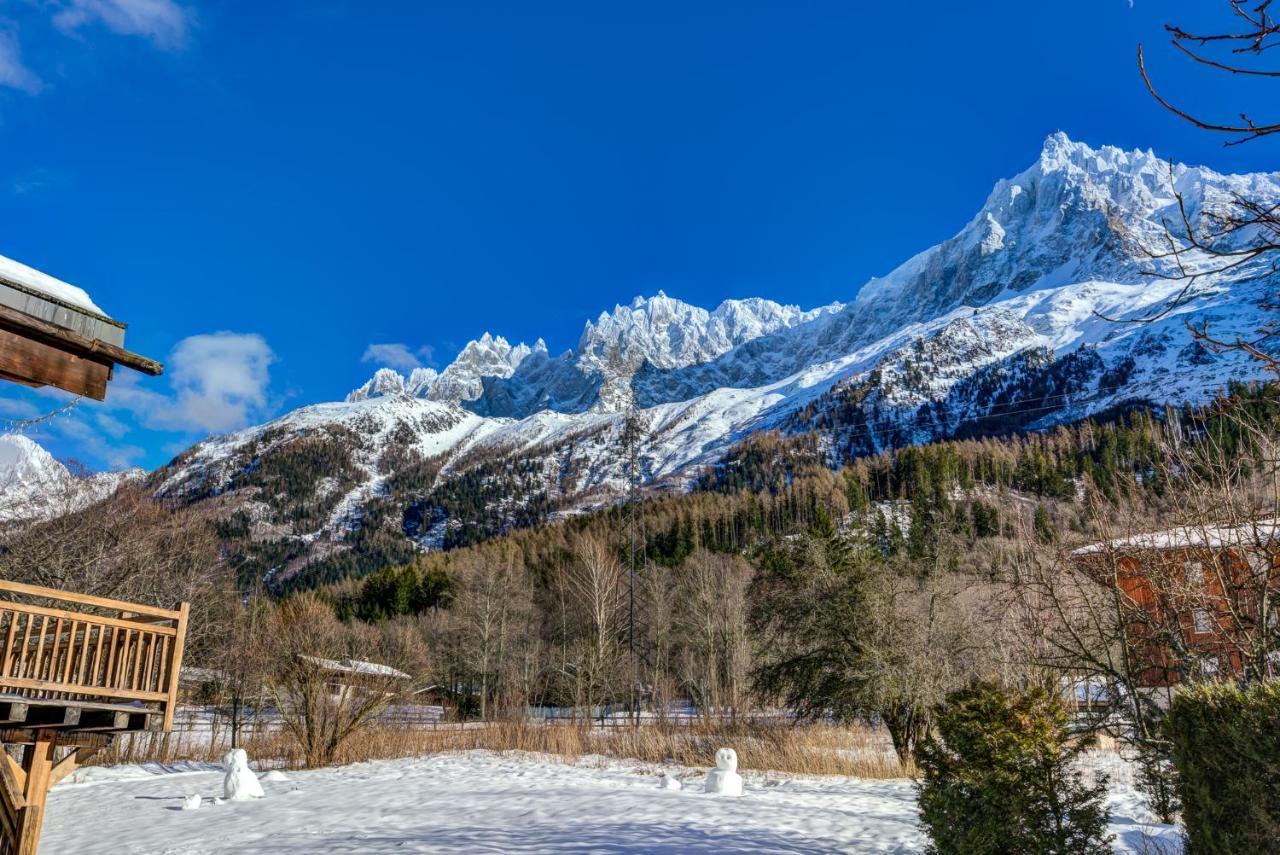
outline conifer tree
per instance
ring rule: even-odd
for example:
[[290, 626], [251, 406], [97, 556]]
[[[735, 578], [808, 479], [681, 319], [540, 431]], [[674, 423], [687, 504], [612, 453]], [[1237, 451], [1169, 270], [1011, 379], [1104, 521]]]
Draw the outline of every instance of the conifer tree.
[[1027, 852], [1048, 855], [1081, 855], [1111, 852], [1104, 803], [1106, 780], [1087, 785], [1072, 764], [1089, 743], [1072, 737], [1061, 700], [1041, 688], [1011, 695], [994, 683], [980, 682], [952, 694], [935, 715], [936, 736], [923, 742], [916, 753], [922, 776], [919, 786], [920, 817], [932, 840], [930, 851], [939, 855], [1020, 855]]

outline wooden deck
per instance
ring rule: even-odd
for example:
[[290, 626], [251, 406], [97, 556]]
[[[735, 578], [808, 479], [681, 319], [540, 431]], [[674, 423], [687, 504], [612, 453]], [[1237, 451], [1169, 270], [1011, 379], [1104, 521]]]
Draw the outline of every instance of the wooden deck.
[[47, 791], [94, 751], [106, 746], [114, 734], [151, 729], [172, 730], [189, 609], [185, 603], [171, 610], [0, 580], [0, 855], [34, 855], [38, 846]]

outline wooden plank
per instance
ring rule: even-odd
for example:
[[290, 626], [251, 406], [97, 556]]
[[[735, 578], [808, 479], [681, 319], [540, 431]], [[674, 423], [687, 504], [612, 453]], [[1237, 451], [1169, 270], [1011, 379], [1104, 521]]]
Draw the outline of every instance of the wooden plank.
[[[65, 747], [73, 745], [89, 748], [102, 749], [109, 746], [115, 735], [110, 733], [70, 731], [59, 731], [59, 744]], [[41, 730], [21, 727], [21, 729], [0, 729], [0, 742], [12, 745], [28, 745], [34, 743]]]
[[153, 633], [172, 636], [176, 634], [176, 627], [157, 624], [140, 625], [136, 622], [115, 618], [92, 615], [61, 609], [23, 604], [19, 605], [15, 604], [13, 609], [30, 614], [48, 618], [79, 619], [100, 626], [104, 625], [122, 628], [131, 631]]
[[109, 363], [121, 364], [152, 376], [163, 374], [164, 368], [162, 364], [98, 339], [90, 339], [73, 331], [4, 305], [0, 305], [0, 329], [9, 331], [31, 341], [38, 341], [59, 349], [87, 357], [94, 357]]
[[25, 790], [26, 780], [26, 774], [16, 759], [7, 752], [0, 749], [0, 754], [3, 754], [4, 761], [0, 768], [0, 779], [3, 783], [5, 789], [11, 796], [16, 807], [20, 808], [25, 806], [25, 800], [22, 795]]
[[137, 691], [104, 687], [91, 687], [56, 683], [40, 680], [5, 678], [0, 685], [17, 688], [44, 691], [63, 692], [94, 697], [107, 697], [141, 701], [166, 702], [169, 696], [165, 691]]
[[164, 715], [162, 727], [163, 732], [170, 732], [172, 728], [180, 680], [180, 671], [184, 650], [190, 607], [189, 603], [184, 602], [179, 605], [179, 616], [174, 643], [169, 663], [167, 678], [167, 696], [164, 706]]
[[28, 672], [25, 665], [25, 654], [28, 649], [29, 640], [34, 621], [36, 616], [25, 612], [26, 618], [22, 643], [17, 653], [17, 659], [15, 667], [11, 675], [7, 675], [6, 678], [14, 676], [29, 676]]
[[[103, 710], [81, 710], [79, 721], [75, 729], [82, 732], [122, 732], [130, 730], [141, 730], [146, 728], [146, 715], [139, 713], [135, 714], [127, 712]], [[137, 723], [137, 728], [129, 725]]]
[[7, 675], [10, 671], [10, 662], [14, 654], [14, 644], [18, 622], [19, 612], [8, 612], [9, 616], [8, 626], [4, 644], [3, 655], [0, 659], [0, 676]]
[[179, 615], [179, 609], [167, 609], [131, 603], [126, 601], [65, 591], [39, 586], [5, 580], [0, 580], [0, 591], [4, 591], [111, 609], [120, 612], [128, 612], [170, 619], [176, 621]]
[[33, 659], [32, 670], [32, 676], [37, 681], [41, 681], [43, 673], [43, 655], [50, 614], [43, 614]]
[[[73, 731], [61, 731], [59, 735], [59, 744], [64, 747], [73, 745], [87, 748], [104, 749], [108, 747], [116, 734], [94, 732], [84, 733]], [[9, 745], [29, 745], [34, 743], [41, 730], [26, 728], [24, 729], [0, 729], [0, 741]]]
[[73, 746], [70, 751], [60, 760], [55, 763], [50, 772], [50, 787], [54, 786], [78, 768], [82, 749]]
[[[101, 401], [105, 399], [107, 384], [111, 375], [110, 364], [82, 357], [46, 343], [20, 335], [8, 329], [0, 329], [0, 372], [30, 384], [53, 386], [75, 394]], [[9, 307], [0, 306], [0, 314]]]
[[2, 832], [6, 851], [17, 852], [22, 820], [26, 805], [25, 795], [26, 773], [12, 756], [0, 749], [5, 761], [0, 762], [0, 805], [3, 805], [3, 828]]
[[27, 718], [21, 723], [27, 728], [53, 728], [58, 729], [78, 727], [82, 713], [81, 709], [77, 707], [52, 704], [28, 707]]

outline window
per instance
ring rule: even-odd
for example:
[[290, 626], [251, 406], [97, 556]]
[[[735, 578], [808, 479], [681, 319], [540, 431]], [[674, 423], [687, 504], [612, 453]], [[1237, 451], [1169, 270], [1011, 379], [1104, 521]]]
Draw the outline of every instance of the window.
[[1207, 656], [1199, 662], [1202, 675], [1209, 677], [1213, 677], [1219, 674], [1220, 668], [1220, 664], [1218, 658], [1213, 656]]
[[1193, 613], [1194, 625], [1196, 633], [1207, 633], [1211, 631], [1212, 627], [1211, 617], [1206, 609], [1195, 609]]
[[1198, 593], [1203, 591], [1205, 587], [1205, 575], [1203, 563], [1200, 561], [1190, 561], [1184, 563], [1184, 574], [1187, 585]]

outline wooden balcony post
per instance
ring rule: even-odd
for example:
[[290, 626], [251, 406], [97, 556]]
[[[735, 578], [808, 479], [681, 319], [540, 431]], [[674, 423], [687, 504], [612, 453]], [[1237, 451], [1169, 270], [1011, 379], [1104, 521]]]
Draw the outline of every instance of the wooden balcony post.
[[26, 746], [24, 751], [23, 770], [25, 774], [24, 789], [25, 807], [21, 815], [17, 855], [36, 855], [43, 824], [47, 797], [51, 782], [50, 777], [54, 764], [58, 733], [54, 730], [43, 729], [36, 732], [34, 742]]
[[167, 664], [168, 693], [164, 708], [164, 713], [162, 729], [166, 733], [172, 730], [175, 710], [180, 681], [180, 671], [184, 648], [190, 609], [189, 603], [183, 602], [178, 607], [177, 631], [172, 648], [170, 660]]

